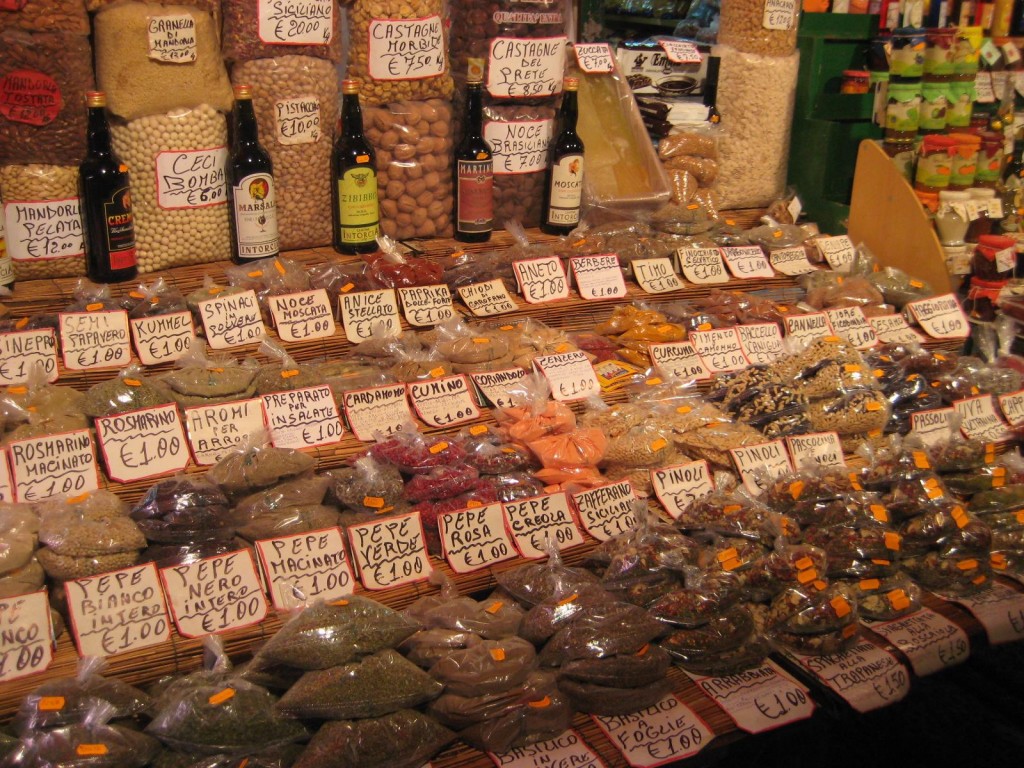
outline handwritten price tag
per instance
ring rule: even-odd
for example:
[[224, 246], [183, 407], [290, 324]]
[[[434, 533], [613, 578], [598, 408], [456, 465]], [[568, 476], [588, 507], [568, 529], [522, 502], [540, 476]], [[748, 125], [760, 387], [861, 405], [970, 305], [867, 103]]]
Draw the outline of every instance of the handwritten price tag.
[[573, 48], [580, 68], [584, 73], [591, 74], [608, 73], [614, 71], [614, 58], [609, 43], [574, 43]]
[[816, 708], [807, 689], [784, 672], [771, 661], [766, 661], [759, 667], [725, 677], [691, 677], [703, 693], [730, 716], [740, 729], [752, 734], [766, 732], [787, 724], [811, 718]]
[[294, 98], [275, 101], [276, 140], [279, 144], [286, 145], [317, 143], [323, 135], [320, 100], [316, 95], [310, 94]]
[[267, 616], [268, 606], [252, 555], [247, 549], [211, 557], [191, 563], [161, 569], [160, 573], [175, 623], [180, 634], [189, 639], [254, 625], [262, 621]]
[[783, 354], [783, 339], [778, 324], [773, 322], [741, 325], [736, 327], [744, 353], [753, 365], [769, 364], [773, 362]]
[[714, 374], [739, 370], [749, 367], [750, 362], [743, 350], [739, 334], [735, 327], [700, 331], [694, 331], [689, 335], [696, 351], [709, 371]]
[[270, 44], [293, 45], [327, 45], [332, 41], [334, 24], [334, 4], [329, 0], [313, 0], [299, 4], [287, 4], [266, 0], [257, 0], [257, 30], [260, 41]]
[[569, 298], [568, 279], [560, 259], [556, 257], [548, 257], [512, 262], [520, 292], [527, 303], [537, 304]]
[[729, 277], [724, 264], [721, 250], [717, 248], [679, 248], [676, 253], [680, 268], [686, 279], [695, 284], [720, 284], [729, 282]]
[[785, 275], [796, 276], [817, 271], [816, 267], [809, 262], [804, 247], [795, 246], [773, 250], [769, 253], [769, 261], [774, 270]]
[[57, 496], [64, 497], [98, 489], [98, 478], [93, 441], [89, 430], [84, 429], [56, 435], [10, 442], [8, 447], [14, 486], [14, 494], [18, 502], [34, 502]]
[[95, 419], [96, 431], [108, 475], [111, 479], [124, 483], [182, 471], [189, 465], [189, 453], [184, 431], [176, 405], [170, 404]]
[[336, 527], [294, 535], [258, 541], [256, 547], [263, 572], [270, 587], [270, 593], [274, 607], [278, 610], [289, 610], [310, 600], [330, 600], [340, 598], [353, 593], [355, 586], [355, 578], [346, 554], [342, 531]]
[[768, 260], [759, 246], [744, 246], [740, 247], [725, 247], [720, 250], [732, 274], [738, 279], [773, 278], [775, 274]]
[[116, 571], [88, 578], [65, 582], [71, 626], [80, 656], [109, 656], [139, 649], [165, 642], [170, 638], [168, 613], [156, 566], [150, 563]]
[[464, 374], [408, 384], [409, 395], [415, 411], [426, 424], [437, 427], [451, 426], [475, 420], [480, 417], [480, 411], [472, 397], [470, 382]]
[[363, 585], [370, 590], [379, 590], [423, 580], [429, 577], [431, 569], [425, 548], [421, 519], [418, 513], [411, 513], [375, 522], [349, 527], [350, 540]]
[[952, 425], [953, 417], [956, 412], [954, 408], [945, 408], [918, 412], [911, 414], [912, 432], [919, 437], [925, 444], [930, 446], [940, 444], [949, 440], [953, 434], [953, 429]]
[[670, 61], [674, 63], [700, 63], [702, 59], [701, 53], [693, 43], [677, 40], [667, 40], [663, 39], [658, 41]]
[[486, 399], [496, 408], [505, 408], [512, 407], [518, 404], [518, 399], [510, 391], [520, 384], [527, 374], [523, 368], [514, 368], [505, 370], [470, 374], [475, 384]]
[[59, 327], [64, 366], [71, 370], [84, 370], [125, 367], [131, 359], [130, 337], [127, 313], [123, 310], [102, 311], [63, 313], [59, 314]]
[[865, 622], [869, 629], [883, 636], [908, 658], [916, 675], [922, 677], [959, 664], [966, 660], [970, 652], [970, 644], [966, 632], [960, 627], [941, 615], [926, 607], [910, 615], [886, 622]]
[[808, 344], [818, 339], [834, 335], [827, 316], [824, 312], [799, 315], [784, 317], [786, 327], [786, 337], [795, 339], [801, 344]]
[[461, 299], [475, 316], [482, 317], [505, 314], [518, 310], [518, 306], [508, 292], [503, 281], [498, 279], [459, 287], [458, 291]]
[[390, 436], [415, 422], [409, 406], [406, 387], [402, 383], [346, 392], [343, 397], [343, 407], [347, 423], [358, 440], [362, 442], [373, 442], [377, 432]]
[[371, 79], [384, 81], [417, 80], [440, 76], [448, 70], [445, 46], [444, 23], [438, 14], [419, 18], [405, 19], [375, 18], [370, 20], [368, 31], [369, 47], [367, 57], [368, 69]]
[[605, 768], [605, 764], [580, 737], [574, 730], [568, 730], [555, 738], [509, 751], [501, 754], [488, 753], [497, 768], [554, 768], [558, 766], [577, 768]]
[[835, 272], [849, 272], [853, 262], [856, 257], [856, 252], [853, 244], [849, 237], [845, 235], [830, 237], [819, 237], [814, 241], [821, 255]]
[[339, 443], [344, 431], [331, 389], [326, 385], [272, 393], [262, 397], [263, 408], [274, 447], [300, 449]]
[[567, 41], [565, 36], [527, 39], [504, 37], [495, 37], [490, 44], [487, 71], [487, 90], [490, 95], [497, 98], [523, 98], [548, 96], [560, 93], [563, 78], [564, 62], [564, 53]]
[[707, 461], [701, 460], [683, 464], [651, 470], [652, 486], [657, 499], [673, 519], [678, 519], [692, 502], [708, 495], [714, 491], [714, 484]]
[[714, 737], [714, 733], [692, 709], [678, 700], [672, 693], [656, 704], [633, 714], [615, 717], [592, 716], [594, 720], [629, 764], [635, 768], [654, 768], [681, 760], [699, 753]]
[[187, 13], [156, 16], [148, 17], [148, 57], [156, 61], [175, 64], [188, 64], [196, 61], [197, 57], [196, 26], [194, 17]]
[[993, 582], [989, 588], [974, 596], [958, 598], [956, 602], [966, 607], [985, 629], [989, 641], [993, 646], [1024, 639], [1024, 594], [998, 582]]
[[961, 417], [961, 431], [966, 438], [986, 442], [993, 442], [1008, 439], [1013, 435], [996, 411], [992, 395], [982, 395], [953, 402], [954, 409]]
[[764, 7], [762, 22], [762, 28], [773, 30], [786, 30], [793, 29], [796, 24], [798, 6], [796, 0], [766, 0]]
[[[9, 255], [15, 264], [22, 261], [35, 263], [44, 260], [70, 258], [82, 256], [85, 251], [80, 202], [78, 196], [61, 200], [45, 201], [8, 202], [4, 204], [6, 224], [6, 244]], [[52, 116], [57, 117], [60, 108], [59, 103]], [[0, 80], [0, 96], [2, 92], [3, 80]], [[45, 222], [47, 226], [39, 226], [38, 222]]]
[[822, 656], [807, 656], [787, 652], [787, 656], [837, 694], [858, 712], [865, 713], [890, 705], [905, 698], [911, 688], [908, 670], [891, 654], [866, 639], [859, 642], [847, 651], [837, 654]]
[[485, 505], [438, 515], [438, 522], [443, 554], [455, 573], [469, 573], [499, 562], [509, 560], [516, 556], [516, 549], [506, 530], [501, 503]]
[[733, 461], [742, 479], [744, 486], [752, 495], [757, 496], [767, 489], [770, 483], [779, 477], [794, 470], [782, 440], [776, 440], [757, 445], [729, 450]]
[[686, 380], [707, 380], [711, 375], [703, 361], [696, 351], [691, 341], [649, 344], [649, 353], [656, 368], [662, 376], [674, 377]]
[[790, 436], [786, 438], [786, 443], [792, 457], [794, 466], [797, 470], [821, 467], [846, 467], [846, 462], [837, 432], [823, 432], [810, 434]]
[[53, 632], [46, 590], [0, 600], [0, 682], [5, 682], [29, 676], [44, 671], [50, 666], [53, 656]]
[[881, 343], [919, 343], [924, 341], [923, 337], [907, 324], [906, 319], [900, 314], [874, 316], [866, 319], [874, 329]]
[[586, 300], [603, 300], [623, 297], [628, 295], [618, 257], [614, 254], [599, 255], [570, 258], [570, 265], [581, 297]]
[[398, 336], [401, 332], [401, 324], [396, 295], [394, 288], [341, 294], [339, 301], [341, 318], [347, 339], [355, 345], [371, 338], [390, 337]]
[[917, 322], [930, 337], [942, 339], [956, 339], [967, 338], [970, 334], [969, 323], [956, 297], [952, 293], [941, 296], [908, 303], [907, 307]]
[[259, 342], [265, 336], [265, 329], [258, 301], [254, 291], [250, 290], [241, 293], [207, 299], [197, 303], [208, 343], [213, 349], [222, 349]]
[[217, 463], [232, 448], [265, 428], [265, 421], [260, 399], [248, 399], [218, 405], [190, 407], [185, 409], [185, 421], [193, 457], [198, 465], [207, 466]]
[[11, 503], [15, 502], [14, 488], [11, 477], [7, 453], [6, 451], [0, 450], [0, 502]]
[[584, 530], [596, 539], [603, 542], [619, 534], [632, 530], [637, 523], [631, 506], [636, 496], [628, 480], [617, 483], [573, 494], [572, 500]]
[[283, 341], [300, 341], [334, 336], [335, 324], [329, 298], [324, 288], [310, 291], [269, 297], [271, 312], [278, 335]]
[[[551, 142], [555, 122], [551, 119], [540, 120], [504, 121], [495, 120], [485, 121], [483, 128], [484, 137], [493, 149], [493, 169], [495, 175], [510, 175], [542, 172], [546, 169], [547, 148]], [[526, 88], [536, 87], [527, 83]]]
[[227, 204], [226, 170], [229, 152], [225, 146], [204, 149], [163, 151], [156, 154], [155, 161], [157, 206], [163, 210], [196, 209]]
[[585, 353], [579, 351], [562, 354], [535, 357], [534, 361], [549, 383], [553, 398], [558, 401], [569, 402], [584, 399], [600, 391], [600, 385], [593, 367]]
[[57, 357], [57, 345], [55, 333], [52, 329], [37, 330], [0, 333], [0, 385], [17, 385], [28, 381], [30, 373], [36, 366], [41, 366], [46, 375], [46, 379], [50, 384], [58, 380]]
[[878, 344], [878, 335], [874, 328], [869, 324], [860, 307], [845, 307], [843, 308], [825, 310], [835, 334], [846, 339], [858, 349], [868, 349]]
[[432, 327], [444, 321], [455, 317], [451, 294], [447, 285], [437, 285], [399, 288], [398, 290], [406, 320], [414, 327]]
[[562, 551], [585, 543], [577, 527], [565, 492], [561, 492], [508, 503], [503, 505], [504, 514], [516, 545], [523, 557], [534, 559], [546, 557], [548, 539], [557, 544]]
[[1024, 424], [1024, 391], [1020, 391], [1011, 394], [999, 396], [998, 400], [1001, 412], [1011, 426], [1018, 427]]
[[155, 365], [165, 362], [172, 362], [180, 359], [189, 348], [195, 338], [195, 332], [192, 314], [186, 310], [157, 316], [130, 319], [132, 336], [136, 352], [144, 365]]
[[654, 259], [634, 260], [631, 264], [634, 276], [641, 289], [650, 294], [659, 294], [671, 292], [682, 288], [683, 284], [676, 273], [669, 258], [658, 258]]

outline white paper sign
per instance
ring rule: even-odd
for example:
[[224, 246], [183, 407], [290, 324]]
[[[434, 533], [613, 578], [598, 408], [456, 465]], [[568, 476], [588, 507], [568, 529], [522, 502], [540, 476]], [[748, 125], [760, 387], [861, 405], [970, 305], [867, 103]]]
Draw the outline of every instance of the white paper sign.
[[459, 287], [458, 291], [461, 299], [475, 316], [482, 317], [504, 314], [518, 310], [518, 306], [506, 289], [504, 282], [500, 278], [480, 283]]
[[101, 310], [59, 314], [60, 340], [64, 366], [70, 370], [84, 370], [110, 368], [122, 368], [130, 362], [131, 356], [130, 336], [127, 312], [123, 310]]
[[699, 753], [714, 737], [714, 733], [692, 709], [678, 700], [672, 693], [651, 707], [629, 715], [613, 717], [593, 716], [594, 720], [629, 764], [635, 768], [654, 768], [681, 760]]
[[614, 57], [608, 43], [574, 43], [573, 48], [580, 68], [584, 73], [591, 74], [608, 73], [614, 71]]
[[240, 293], [215, 297], [198, 302], [199, 310], [208, 344], [214, 349], [225, 349], [236, 346], [257, 343], [265, 336], [265, 329], [258, 301], [253, 289]]
[[534, 361], [549, 383], [553, 399], [563, 402], [569, 402], [583, 399], [600, 392], [600, 385], [593, 367], [585, 353], [578, 351], [568, 353], [535, 357]]
[[991, 73], [985, 71], [981, 71], [976, 73], [974, 81], [975, 91], [975, 102], [991, 104], [997, 100]]
[[439, 76], [447, 72], [447, 60], [444, 33], [444, 23], [439, 14], [420, 18], [374, 18], [369, 21], [367, 62], [370, 77], [376, 80], [394, 81], [403, 80], [416, 80]]
[[495, 37], [490, 45], [487, 69], [487, 90], [491, 96], [499, 98], [529, 98], [555, 95], [561, 91], [564, 65], [564, 53], [567, 41], [565, 35], [556, 37], [524, 39], [505, 37]]
[[418, 513], [411, 513], [375, 522], [349, 527], [349, 534], [354, 559], [358, 567], [363, 585], [369, 590], [379, 590], [423, 580], [429, 577], [431, 570], [425, 547], [421, 520]]
[[18, 502], [34, 502], [53, 497], [62, 497], [78, 495], [98, 488], [98, 475], [93, 441], [89, 429], [84, 429], [56, 435], [13, 441], [8, 445], [15, 496]]
[[264, 416], [261, 401], [256, 398], [206, 406], [185, 407], [185, 423], [193, 456], [197, 465], [208, 466], [216, 463], [234, 447], [265, 428]]
[[516, 546], [524, 558], [535, 559], [546, 557], [548, 540], [556, 543], [561, 551], [583, 544], [584, 540], [574, 520], [566, 494], [560, 492], [503, 504], [503, 511]]
[[95, 419], [96, 432], [109, 478], [124, 483], [182, 471], [189, 465], [189, 452], [178, 410], [174, 403]]
[[455, 573], [469, 573], [499, 562], [515, 558], [517, 551], [507, 532], [501, 503], [495, 503], [482, 506], [440, 514], [438, 520], [442, 549], [445, 557]]
[[275, 447], [301, 449], [339, 443], [344, 432], [331, 388], [325, 385], [272, 393], [262, 396], [262, 403], [272, 442]]
[[10, 202], [4, 204], [6, 228], [6, 245], [8, 254], [14, 262], [36, 262], [50, 259], [69, 258], [83, 255], [85, 250], [79, 197], [74, 197], [61, 200]]
[[304, 292], [269, 297], [270, 308], [278, 336], [285, 341], [300, 341], [334, 336], [335, 324], [332, 310], [326, 290], [322, 288]]
[[256, 546], [260, 562], [267, 582], [274, 607], [279, 610], [291, 610], [309, 600], [334, 600], [353, 593], [355, 588], [355, 578], [346, 554], [343, 533], [339, 528], [334, 527], [289, 536], [257, 541]]
[[189, 348], [195, 338], [195, 331], [191, 311], [183, 311], [148, 317], [129, 319], [136, 352], [144, 365], [156, 365], [163, 362], [172, 362], [180, 359]]
[[1012, 434], [1000, 417], [997, 413], [992, 395], [983, 395], [953, 402], [954, 409], [961, 417], [961, 431], [966, 438], [987, 442], [993, 442], [1011, 438]]
[[605, 768], [605, 764], [599, 757], [580, 737], [574, 730], [568, 730], [558, 736], [545, 741], [514, 749], [503, 754], [487, 753], [497, 768], [554, 768], [559, 767], [570, 768]]
[[809, 262], [804, 248], [799, 246], [771, 250], [769, 256], [769, 261], [774, 270], [785, 275], [796, 276], [817, 271], [816, 267]]
[[810, 656], [788, 653], [801, 667], [821, 681], [859, 712], [864, 713], [890, 705], [905, 698], [911, 688], [908, 670], [891, 654], [864, 638], [847, 651], [835, 655]]
[[484, 122], [483, 131], [484, 138], [492, 148], [493, 158], [493, 171], [495, 175], [510, 175], [543, 172], [546, 167], [548, 150], [554, 129], [553, 119], [538, 120], [505, 121], [489, 120]]
[[512, 407], [518, 404], [518, 398], [509, 391], [515, 388], [526, 377], [526, 372], [522, 367], [504, 370], [470, 374], [474, 383], [490, 403], [497, 408], [505, 408]]
[[1019, 49], [1013, 41], [1008, 40], [1000, 46], [1008, 64], [1014, 64], [1021, 60], [1021, 54]]
[[654, 259], [634, 260], [631, 264], [634, 276], [641, 289], [650, 294], [661, 294], [681, 289], [683, 285], [673, 267], [672, 262], [668, 257]]
[[320, 101], [316, 95], [310, 94], [294, 98], [275, 101], [276, 141], [282, 145], [293, 145], [319, 142], [323, 134]]
[[812, 716], [816, 707], [806, 688], [783, 671], [773, 661], [765, 661], [761, 666], [724, 677], [701, 677], [690, 675], [702, 692], [729, 715], [740, 729], [752, 734], [766, 732], [787, 724], [804, 720]]
[[227, 147], [220, 146], [206, 149], [164, 151], [157, 153], [155, 160], [155, 170], [157, 182], [157, 206], [163, 210], [192, 209], [227, 204], [226, 170], [228, 158]]
[[56, 382], [58, 378], [56, 335], [52, 329], [35, 330], [0, 333], [0, 385], [17, 385], [27, 382], [31, 371], [38, 365], [46, 372], [46, 380], [50, 383]]
[[879, 339], [883, 343], [918, 343], [925, 341], [923, 337], [907, 324], [906, 319], [900, 314], [867, 317], [869, 323], [875, 330]]
[[729, 282], [729, 277], [724, 264], [721, 250], [717, 248], [679, 248], [676, 253], [680, 268], [686, 279], [695, 284], [720, 284]]
[[447, 284], [429, 286], [405, 287], [398, 289], [405, 317], [409, 324], [415, 327], [433, 327], [441, 322], [455, 317], [451, 294]]
[[837, 432], [823, 432], [803, 435], [797, 435], [786, 437], [786, 443], [796, 469], [812, 469], [820, 467], [845, 467], [846, 464], [841, 444]]
[[952, 437], [953, 431], [952, 423], [953, 417], [956, 412], [954, 408], [944, 408], [917, 412], [911, 414], [912, 433], [919, 437], [928, 446], [940, 444], [947, 441]]
[[878, 335], [874, 328], [869, 324], [860, 307], [855, 306], [835, 309], [829, 309], [825, 310], [835, 335], [846, 339], [857, 348], [863, 350], [878, 345]]
[[0, 502], [11, 503], [15, 502], [14, 488], [10, 473], [7, 452], [0, 449]]
[[701, 53], [693, 43], [677, 40], [662, 39], [658, 41], [665, 52], [668, 59], [674, 63], [700, 63], [702, 59]]
[[354, 345], [372, 338], [391, 337], [398, 336], [401, 332], [401, 323], [395, 290], [390, 289], [346, 293], [341, 294], [339, 301], [340, 314], [347, 339]]
[[908, 658], [916, 675], [922, 677], [959, 664], [968, 658], [971, 644], [965, 631], [945, 617], [927, 608], [923, 608], [913, 614], [885, 622], [866, 622], [868, 628], [884, 637]]
[[633, 529], [636, 522], [632, 507], [636, 495], [628, 480], [573, 494], [572, 500], [584, 530], [596, 539], [602, 542]]
[[735, 327], [702, 331], [695, 331], [690, 334], [690, 338], [693, 343], [695, 349], [709, 371], [714, 374], [740, 370], [748, 367], [750, 363], [743, 350], [739, 334]]
[[751, 363], [755, 365], [769, 364], [773, 362], [783, 354], [783, 339], [778, 324], [773, 322], [750, 324], [736, 326], [744, 353]]
[[257, 0], [258, 37], [262, 42], [270, 44], [293, 45], [327, 45], [332, 41], [334, 21], [334, 3], [330, 0], [311, 0], [301, 3], [282, 3], [275, 0]]
[[448, 427], [474, 420], [480, 417], [480, 411], [471, 394], [471, 383], [465, 374], [457, 375], [408, 384], [409, 396], [415, 410], [423, 422], [433, 427]]
[[770, 483], [779, 477], [794, 470], [782, 439], [752, 446], [729, 450], [734, 463], [741, 476], [745, 488], [754, 496], [758, 496], [769, 487]]
[[973, 596], [958, 598], [956, 602], [968, 609], [985, 629], [989, 641], [993, 646], [1024, 639], [1024, 594], [998, 582], [992, 582], [990, 587]]
[[803, 344], [807, 344], [819, 339], [834, 335], [827, 316], [824, 312], [806, 314], [784, 317], [787, 338], [792, 338]]
[[570, 263], [580, 296], [586, 300], [602, 300], [626, 297], [627, 291], [618, 257], [614, 253], [570, 258]]
[[707, 461], [700, 460], [683, 464], [650, 470], [653, 489], [658, 500], [673, 519], [678, 519], [692, 502], [708, 495], [714, 491], [714, 484]]
[[1014, 427], [1018, 427], [1024, 424], [1024, 391], [1019, 391], [1007, 395], [1003, 395], [998, 397], [1001, 412], [1009, 424]]
[[170, 624], [167, 609], [156, 566], [152, 563], [141, 565], [88, 578], [66, 581], [65, 587], [72, 630], [80, 656], [109, 656], [139, 649], [165, 642], [170, 638]]
[[740, 247], [722, 247], [721, 253], [734, 277], [742, 279], [773, 278], [775, 274], [768, 260], [759, 246], [742, 246]]
[[53, 632], [47, 594], [45, 590], [10, 598], [0, 599], [0, 682], [6, 682], [36, 674], [45, 670], [50, 666], [53, 656]]
[[648, 348], [653, 363], [662, 376], [674, 377], [686, 380], [694, 379], [703, 380], [710, 378], [710, 374], [702, 359], [697, 353], [692, 342], [688, 341], [650, 344]]
[[786, 30], [793, 29], [796, 23], [798, 7], [796, 0], [765, 0], [762, 22], [763, 28], [771, 30]]
[[934, 338], [945, 339], [958, 339], [967, 338], [970, 334], [970, 328], [968, 320], [962, 309], [958, 300], [952, 293], [908, 303], [907, 307], [915, 319], [928, 335]]
[[160, 573], [175, 623], [180, 634], [189, 638], [196, 638], [253, 625], [262, 621], [267, 616], [268, 606], [252, 555], [247, 549], [203, 559], [195, 562], [161, 569]]
[[377, 431], [388, 436], [413, 424], [414, 418], [409, 406], [406, 388], [402, 383], [346, 392], [343, 397], [343, 407], [346, 420], [357, 440], [364, 442], [373, 442]]
[[194, 18], [189, 13], [148, 16], [148, 58], [167, 63], [194, 63], [197, 57], [196, 26]]
[[853, 243], [846, 234], [832, 237], [819, 237], [814, 241], [819, 252], [834, 271], [848, 273], [856, 256], [856, 252]]
[[520, 292], [527, 303], [538, 304], [568, 298], [569, 294], [568, 279], [560, 259], [555, 256], [512, 262]]

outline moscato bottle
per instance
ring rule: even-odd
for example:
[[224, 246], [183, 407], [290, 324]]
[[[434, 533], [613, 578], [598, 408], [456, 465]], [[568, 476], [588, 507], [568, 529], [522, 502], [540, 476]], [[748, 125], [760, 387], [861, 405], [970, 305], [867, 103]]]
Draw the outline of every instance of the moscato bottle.
[[559, 116], [559, 131], [549, 150], [549, 161], [547, 169], [541, 230], [547, 234], [566, 235], [579, 225], [582, 200], [584, 165], [584, 146], [577, 132], [578, 106], [577, 98], [578, 78], [570, 77], [564, 80], [563, 93]]
[[358, 80], [344, 80], [342, 86], [341, 132], [333, 150], [332, 163], [332, 199], [333, 205], [334, 247], [339, 253], [348, 254], [372, 253], [377, 250], [376, 239], [379, 233], [379, 212], [376, 161], [374, 151], [364, 136], [362, 115], [358, 93]]
[[276, 200], [276, 191], [271, 158], [258, 141], [258, 129], [252, 99], [251, 86], [237, 84], [234, 88], [235, 99], [232, 124], [232, 142], [229, 169], [229, 185], [233, 254], [233, 262], [238, 263], [277, 256], [280, 252]]

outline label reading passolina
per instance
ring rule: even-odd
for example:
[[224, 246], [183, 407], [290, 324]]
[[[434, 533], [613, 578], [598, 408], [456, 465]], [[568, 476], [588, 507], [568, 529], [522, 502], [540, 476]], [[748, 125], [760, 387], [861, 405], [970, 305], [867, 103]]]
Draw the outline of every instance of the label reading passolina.
[[563, 226], [576, 226], [579, 222], [582, 196], [583, 166], [583, 154], [572, 154], [561, 157], [552, 167], [552, 173], [550, 193], [550, 201], [546, 216], [548, 224]]
[[377, 178], [376, 172], [372, 167], [358, 166], [345, 171], [342, 178], [338, 180], [338, 199], [341, 231], [340, 238], [342, 243], [357, 244], [375, 240], [379, 233], [379, 216]]
[[279, 244], [275, 186], [273, 177], [266, 173], [256, 173], [244, 177], [233, 189], [233, 198], [238, 254], [241, 259], [256, 259], [272, 256], [279, 252]]

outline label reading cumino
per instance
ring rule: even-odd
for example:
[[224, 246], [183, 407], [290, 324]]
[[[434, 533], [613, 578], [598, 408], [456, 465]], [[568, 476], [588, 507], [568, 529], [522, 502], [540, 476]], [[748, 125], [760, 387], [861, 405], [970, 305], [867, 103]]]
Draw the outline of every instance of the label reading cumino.
[[458, 198], [457, 227], [460, 232], [469, 233], [486, 232], [491, 230], [493, 226], [493, 160], [459, 160], [457, 165], [458, 177]]
[[272, 256], [279, 252], [279, 242], [275, 187], [273, 178], [267, 173], [256, 173], [244, 177], [233, 189], [233, 198], [238, 252], [239, 258], [254, 259]]
[[103, 207], [106, 239], [110, 262], [110, 268], [115, 270], [126, 269], [136, 266], [136, 244], [130, 187], [126, 186], [115, 191], [109, 200], [103, 202]]
[[375, 240], [379, 233], [379, 215], [377, 181], [376, 171], [372, 167], [358, 166], [347, 170], [339, 181], [338, 199], [341, 231], [340, 238], [342, 243], [363, 243]]
[[554, 225], [578, 225], [582, 195], [583, 157], [580, 153], [561, 157], [552, 167], [550, 202], [547, 214], [547, 223]]

